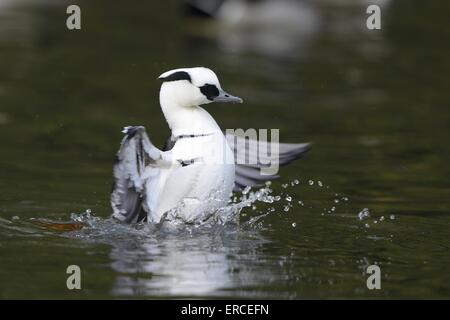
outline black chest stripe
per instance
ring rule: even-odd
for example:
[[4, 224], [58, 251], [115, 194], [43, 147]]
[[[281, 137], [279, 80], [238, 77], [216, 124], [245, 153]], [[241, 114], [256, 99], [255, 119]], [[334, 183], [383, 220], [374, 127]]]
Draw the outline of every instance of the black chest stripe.
[[183, 166], [181, 167], [185, 167], [193, 164], [197, 161], [200, 159], [199, 158], [193, 158], [195, 159], [183, 160], [176, 160]]
[[215, 134], [213, 133], [209, 133], [205, 134], [186, 134], [177, 136], [173, 138], [172, 136], [171, 140], [175, 142], [179, 140], [180, 139], [192, 138], [201, 137], [209, 136]]

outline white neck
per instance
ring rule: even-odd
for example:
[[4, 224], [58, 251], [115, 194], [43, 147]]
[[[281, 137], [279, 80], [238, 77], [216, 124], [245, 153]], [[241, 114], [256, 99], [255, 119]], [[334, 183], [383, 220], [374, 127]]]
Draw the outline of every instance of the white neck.
[[202, 108], [198, 106], [190, 106], [192, 107], [181, 106], [165, 86], [162, 86], [160, 93], [160, 105], [166, 120], [172, 132], [172, 136], [177, 136], [187, 134], [198, 134], [213, 133], [218, 131], [221, 132], [220, 128], [210, 114]]

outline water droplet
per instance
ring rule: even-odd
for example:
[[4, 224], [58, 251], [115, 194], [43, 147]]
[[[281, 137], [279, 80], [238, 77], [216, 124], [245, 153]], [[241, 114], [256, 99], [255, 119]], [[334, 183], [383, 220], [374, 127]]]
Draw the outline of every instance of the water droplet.
[[349, 199], [348, 197], [343, 197], [342, 200], [347, 202]]
[[300, 200], [299, 199], [298, 204], [301, 204], [299, 205], [304, 206], [304, 203]]
[[390, 219], [393, 220], [395, 219], [395, 215], [390, 215]]
[[274, 201], [274, 197], [272, 196], [268, 196], [262, 199], [262, 201], [266, 203], [273, 203]]
[[292, 201], [292, 197], [288, 195], [287, 195], [285, 199], [287, 200], [285, 201], [291, 202]]
[[286, 189], [288, 186], [288, 184], [282, 184], [282, 188]]
[[248, 194], [251, 189], [251, 186], [246, 186], [244, 190], [242, 192], [243, 196], [244, 195]]
[[308, 183], [310, 186], [314, 185], [314, 181], [313, 180], [309, 180]]
[[359, 220], [363, 220], [365, 218], [370, 217], [370, 212], [368, 208], [364, 208], [361, 212], [358, 213], [358, 216]]
[[323, 187], [323, 185], [322, 181], [319, 180], [318, 183], [319, 187]]
[[291, 209], [290, 208], [287, 204], [286, 207], [285, 205], [283, 210], [286, 212], [287, 212]]
[[276, 196], [275, 195], [274, 200], [277, 201], [281, 200], [281, 197], [280, 196]]
[[293, 229], [294, 228], [296, 227], [296, 223], [294, 221], [292, 224]]
[[299, 180], [297, 179], [296, 179], [293, 181], [295, 185], [298, 185], [299, 184]]

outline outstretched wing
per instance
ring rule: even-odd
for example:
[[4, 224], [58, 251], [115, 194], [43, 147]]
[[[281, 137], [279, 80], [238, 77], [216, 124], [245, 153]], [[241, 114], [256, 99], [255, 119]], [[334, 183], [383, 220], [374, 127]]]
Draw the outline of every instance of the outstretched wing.
[[113, 190], [111, 196], [111, 203], [113, 211], [113, 217], [121, 221], [130, 223], [142, 221], [146, 219], [149, 208], [146, 202], [148, 180], [155, 176], [151, 174], [151, 171], [159, 170], [158, 167], [163, 165], [167, 162], [162, 151], [161, 151], [152, 144], [147, 135], [143, 126], [130, 126], [124, 128], [123, 132], [125, 135], [121, 143], [113, 170], [114, 179]]
[[[269, 167], [275, 163], [282, 166], [302, 157], [311, 147], [311, 143], [280, 143], [257, 140], [251, 140], [247, 138], [238, 136], [233, 134], [228, 133], [225, 135], [229, 145], [234, 152], [235, 160], [235, 182], [234, 191], [241, 191], [247, 186], [257, 186], [261, 185], [266, 181], [273, 180], [279, 177], [276, 173], [270, 173]], [[277, 151], [272, 154], [271, 150]]]

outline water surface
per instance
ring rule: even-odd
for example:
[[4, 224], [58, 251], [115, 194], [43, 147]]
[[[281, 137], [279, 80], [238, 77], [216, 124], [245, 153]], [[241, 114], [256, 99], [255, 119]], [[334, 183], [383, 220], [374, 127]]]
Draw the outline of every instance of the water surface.
[[[450, 262], [450, 189], [448, 160], [450, 155], [449, 30], [447, 25], [449, 5], [435, 1], [383, 1], [383, 30], [371, 32], [365, 29], [365, 1], [330, 2], [326, 1], [303, 2], [303, 18], [285, 26], [231, 26], [187, 17], [177, 1], [128, 6], [107, 1], [78, 1], [82, 9], [82, 30], [69, 32], [65, 27], [65, 7], [56, 1], [0, 1], [0, 298], [279, 298], [294, 299], [317, 298], [450, 298], [450, 275], [445, 271]], [[125, 125], [145, 125], [154, 143], [162, 145], [169, 132], [158, 105], [158, 74], [175, 67], [204, 65], [216, 70], [224, 89], [245, 99], [244, 105], [210, 105], [206, 107], [223, 128], [280, 128], [281, 141], [315, 143], [309, 156], [281, 170], [282, 178], [270, 186], [281, 199], [271, 204], [259, 202], [242, 210], [239, 225], [197, 228], [156, 229], [143, 226], [122, 226], [109, 221], [112, 162]], [[88, 209], [94, 214], [86, 229], [68, 232], [51, 230], [35, 225], [35, 220], [70, 221], [72, 212], [81, 215]], [[377, 263], [382, 269], [382, 290], [369, 291], [366, 286], [365, 266]], [[66, 268], [73, 263], [82, 268], [82, 291], [66, 290]], [[360, 220], [357, 215], [367, 207], [371, 216]], [[268, 212], [274, 210], [256, 221], [251, 220]]]

